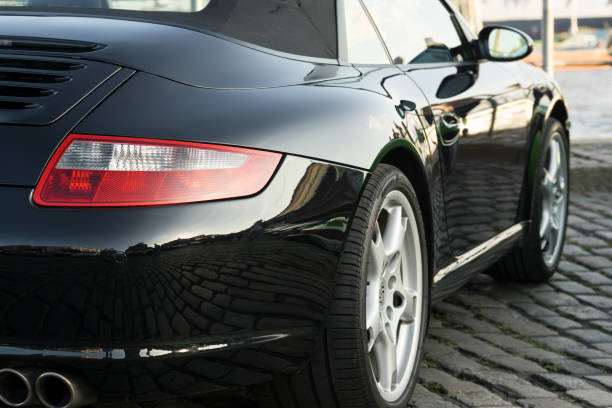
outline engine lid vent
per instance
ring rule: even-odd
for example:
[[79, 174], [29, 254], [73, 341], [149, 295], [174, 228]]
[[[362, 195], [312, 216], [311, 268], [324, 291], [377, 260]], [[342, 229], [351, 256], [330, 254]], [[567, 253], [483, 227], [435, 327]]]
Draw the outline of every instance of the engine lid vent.
[[66, 75], [42, 74], [17, 72], [5, 71], [0, 71], [0, 81], [9, 82], [27, 83], [44, 84], [51, 84], [64, 82], [68, 81], [72, 78]]
[[0, 57], [0, 68], [22, 68], [28, 70], [57, 71], [69, 71], [78, 70], [84, 68], [84, 64], [80, 62], [71, 62], [43, 59], [30, 59], [8, 58], [4, 58]]
[[0, 123], [9, 124], [42, 125], [51, 123], [60, 117], [119, 69], [117, 66], [91, 61], [62, 58], [0, 54]]
[[0, 51], [23, 51], [69, 53], [85, 53], [99, 50], [105, 47], [104, 45], [84, 42], [51, 39], [25, 38], [5, 36], [0, 36]]

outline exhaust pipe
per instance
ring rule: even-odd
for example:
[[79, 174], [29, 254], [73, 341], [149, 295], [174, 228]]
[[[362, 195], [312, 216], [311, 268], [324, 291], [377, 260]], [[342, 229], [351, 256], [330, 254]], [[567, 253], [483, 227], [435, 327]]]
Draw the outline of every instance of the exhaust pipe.
[[10, 407], [21, 407], [29, 405], [32, 401], [33, 397], [33, 384], [36, 374], [33, 370], [28, 369], [19, 371], [19, 370], [9, 368], [0, 369], [0, 401]]
[[36, 390], [36, 394], [40, 402], [48, 408], [75, 408], [92, 404], [97, 402], [97, 398], [95, 390], [80, 376], [76, 374], [67, 372], [45, 372], [37, 378], [35, 386]]

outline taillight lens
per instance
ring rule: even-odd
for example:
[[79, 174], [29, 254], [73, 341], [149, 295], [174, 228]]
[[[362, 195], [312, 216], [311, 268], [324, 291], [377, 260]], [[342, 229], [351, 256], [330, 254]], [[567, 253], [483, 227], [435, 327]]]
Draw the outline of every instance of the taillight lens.
[[242, 148], [184, 142], [147, 139], [71, 134], [59, 147], [46, 168], [34, 192], [34, 203], [44, 206], [142, 206], [172, 204], [204, 201], [249, 196], [263, 189], [272, 176], [281, 158], [281, 154]]

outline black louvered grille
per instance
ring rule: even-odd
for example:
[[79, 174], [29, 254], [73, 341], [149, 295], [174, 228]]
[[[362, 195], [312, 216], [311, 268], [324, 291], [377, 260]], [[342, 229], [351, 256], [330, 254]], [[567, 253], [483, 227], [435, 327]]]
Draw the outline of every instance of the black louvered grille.
[[60, 83], [69, 81], [72, 77], [65, 75], [59, 75], [31, 73], [16, 72], [4, 71], [0, 71], [0, 81], [13, 82], [33, 83], [40, 84], [47, 84]]
[[0, 68], [19, 68], [40, 70], [59, 71], [70, 71], [84, 68], [84, 64], [79, 62], [64, 62], [48, 60], [23, 59], [13, 58], [0, 58]]
[[112, 65], [91, 61], [41, 56], [0, 54], [0, 123], [41, 125], [51, 123], [62, 115], [83, 97], [119, 68]]
[[105, 47], [103, 45], [84, 42], [61, 40], [38, 39], [30, 38], [20, 38], [1, 36], [0, 39], [0, 50], [9, 51], [42, 52], [49, 52], [66, 54], [85, 53], [96, 51]]
[[5, 110], [16, 110], [33, 109], [37, 107], [38, 107], [38, 105], [33, 103], [22, 102], [6, 101], [1, 101], [0, 99], [0, 109]]
[[0, 85], [0, 98], [4, 96], [13, 97], [39, 97], [50, 96], [56, 93], [55, 89], [32, 87], [20, 86], [6, 86]]

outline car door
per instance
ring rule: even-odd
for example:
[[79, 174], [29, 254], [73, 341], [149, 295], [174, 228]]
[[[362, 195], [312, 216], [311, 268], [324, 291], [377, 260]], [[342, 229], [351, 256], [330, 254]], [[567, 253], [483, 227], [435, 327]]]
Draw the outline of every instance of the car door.
[[[438, 139], [438, 152], [441, 160], [449, 237], [453, 251], [457, 257], [516, 224], [526, 156], [526, 138], [532, 108], [522, 87], [499, 63], [477, 61], [469, 43], [474, 35], [463, 31], [453, 8], [441, 0], [363, 0], [376, 23], [394, 62], [424, 91], [434, 114]], [[389, 13], [390, 6], [404, 9], [401, 15]], [[402, 26], [402, 36], [397, 31], [389, 28]]]
[[[436, 240], [436, 256], [432, 259], [436, 271], [454, 260], [448, 239], [442, 187], [441, 170], [439, 155], [431, 153], [438, 143], [435, 126], [428, 102], [423, 93], [409, 77], [393, 63], [367, 10], [360, 0], [338, 0], [339, 58], [341, 63], [352, 65], [362, 73], [359, 78], [345, 82], [344, 86], [351, 87], [377, 95], [384, 101], [385, 110], [390, 116], [380, 115], [374, 110], [369, 119], [371, 128], [384, 128], [391, 145], [396, 138], [407, 138], [413, 146], [425, 165], [430, 169], [429, 182], [432, 211], [432, 226]], [[414, 180], [421, 183], [426, 180]]]

